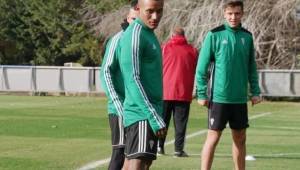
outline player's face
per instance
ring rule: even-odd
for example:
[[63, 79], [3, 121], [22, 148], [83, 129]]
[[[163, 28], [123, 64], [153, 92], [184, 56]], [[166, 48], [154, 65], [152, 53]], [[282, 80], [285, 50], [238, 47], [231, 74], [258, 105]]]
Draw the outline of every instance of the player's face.
[[227, 7], [224, 11], [224, 17], [229, 25], [230, 25], [230, 27], [234, 28], [239, 26], [240, 25], [243, 14], [243, 11], [241, 7], [240, 6], [230, 7], [231, 6]]
[[154, 29], [158, 27], [160, 21], [163, 14], [163, 10], [164, 0], [139, 0], [138, 8], [139, 10], [139, 17], [150, 29]]
[[134, 20], [135, 20], [138, 15], [138, 11], [134, 9], [130, 9], [129, 13], [127, 17], [127, 21], [129, 24]]

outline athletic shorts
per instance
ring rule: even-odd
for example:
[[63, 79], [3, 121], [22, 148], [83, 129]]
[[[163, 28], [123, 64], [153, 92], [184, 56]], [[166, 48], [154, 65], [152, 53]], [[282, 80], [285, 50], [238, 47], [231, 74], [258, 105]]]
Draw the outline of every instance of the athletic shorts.
[[158, 139], [153, 132], [147, 120], [143, 120], [135, 123], [125, 128], [126, 136], [126, 141], [125, 154], [127, 159], [139, 159], [154, 160], [156, 159], [157, 147], [157, 143]]
[[248, 120], [248, 114], [247, 105], [246, 103], [242, 104], [231, 104], [217, 103], [213, 102], [210, 107], [208, 111], [208, 128], [212, 130], [223, 130], [226, 126], [226, 125], [229, 121], [229, 127], [232, 129], [239, 130], [244, 129], [249, 127]]
[[112, 147], [115, 148], [123, 148], [125, 147], [124, 136], [125, 138], [124, 132], [124, 128], [121, 117], [118, 116], [114, 114], [109, 114], [109, 120], [111, 131], [111, 137]]

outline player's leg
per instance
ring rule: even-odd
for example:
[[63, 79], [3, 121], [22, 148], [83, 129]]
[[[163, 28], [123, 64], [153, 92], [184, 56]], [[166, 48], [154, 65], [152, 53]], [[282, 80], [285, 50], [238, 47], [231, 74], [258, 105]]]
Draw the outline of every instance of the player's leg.
[[236, 130], [232, 129], [232, 136], [233, 140], [232, 149], [232, 155], [234, 163], [235, 169], [236, 170], [245, 170], [245, 165], [246, 147], [246, 129], [240, 130]]
[[152, 161], [148, 160], [144, 160], [143, 162], [145, 163], [143, 164], [144, 170], [149, 170], [152, 163]]
[[125, 158], [122, 170], [129, 170], [129, 161], [126, 157], [125, 155]]
[[118, 170], [122, 169], [125, 157], [124, 152], [124, 146], [125, 148], [124, 139], [124, 130], [121, 118], [118, 116], [114, 114], [109, 114], [109, 120], [111, 131], [112, 152], [111, 159], [108, 169], [111, 170]]
[[201, 170], [210, 170], [212, 165], [213, 160], [216, 147], [222, 134], [222, 131], [216, 130], [211, 130], [209, 129], [207, 133], [206, 141], [205, 142], [202, 150], [201, 157]]
[[246, 130], [249, 126], [248, 121], [248, 116], [247, 105], [246, 103], [244, 104], [232, 104], [231, 107], [231, 113], [229, 117], [229, 123], [232, 133], [233, 144], [232, 145], [232, 153], [235, 169], [236, 170], [245, 170], [245, 166], [246, 146]]
[[143, 161], [140, 159], [130, 159], [129, 162], [129, 170], [142, 170], [143, 168], [142, 169], [143, 165]]
[[129, 169], [132, 170], [149, 170], [152, 163], [153, 162], [149, 160], [137, 159], [131, 159], [130, 161], [130, 165]]
[[[168, 129], [171, 117], [173, 110], [174, 106], [173, 108], [173, 101], [169, 101], [165, 100], [163, 104], [163, 119], [166, 125], [167, 130]], [[158, 144], [158, 154], [165, 154], [164, 149], [164, 144], [166, 139], [166, 135], [164, 138], [159, 139]]]
[[227, 104], [215, 103], [211, 103], [210, 108], [208, 111], [208, 129], [206, 140], [203, 147], [201, 157], [201, 170], [210, 170], [212, 165], [213, 160], [216, 147], [219, 141], [222, 134], [223, 129], [226, 127], [226, 124], [228, 120], [227, 112], [228, 110], [228, 106]]
[[184, 145], [185, 141], [186, 129], [188, 121], [190, 105], [190, 102], [176, 101], [174, 103], [174, 111], [173, 115], [175, 131], [175, 152], [174, 156], [182, 157], [186, 157], [188, 156], [184, 151]]
[[132, 170], [138, 170], [149, 169], [152, 163], [152, 161], [156, 159], [157, 145], [157, 138], [153, 132], [147, 120], [143, 120], [135, 123], [126, 128], [126, 148], [125, 146], [126, 157], [129, 161], [129, 169]]

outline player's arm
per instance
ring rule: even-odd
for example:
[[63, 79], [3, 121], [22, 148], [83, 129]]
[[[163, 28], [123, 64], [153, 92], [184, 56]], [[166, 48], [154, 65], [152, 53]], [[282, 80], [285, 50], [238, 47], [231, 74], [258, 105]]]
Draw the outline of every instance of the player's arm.
[[123, 57], [121, 57], [121, 62], [120, 66], [121, 66], [128, 94], [138, 105], [139, 109], [145, 114], [146, 114], [151, 127], [154, 133], [157, 134], [157, 132], [165, 127], [165, 124], [163, 120], [151, 103], [144, 89], [143, 85], [141, 81], [140, 73], [142, 54], [144, 41], [141, 35], [141, 31], [139, 26], [137, 25], [133, 31], [130, 43], [125, 43], [123, 48], [121, 52]]
[[112, 77], [116, 76], [113, 74], [114, 70], [118, 65], [117, 56], [116, 58], [117, 53], [117, 49], [119, 40], [121, 35], [121, 32], [120, 32], [111, 39], [111, 43], [109, 45], [107, 49], [108, 50], [106, 53], [106, 61], [103, 67], [103, 73], [104, 81], [106, 88], [106, 92], [107, 96], [111, 99], [117, 111], [117, 114], [122, 117], [123, 117], [123, 106], [122, 108], [123, 99], [117, 92], [115, 86], [114, 78]]
[[256, 64], [255, 59], [255, 52], [254, 48], [253, 41], [251, 41], [250, 46], [250, 50], [249, 67], [248, 66], [249, 70], [248, 78], [250, 86], [251, 98], [252, 105], [253, 105], [257, 104], [261, 102], [260, 91], [259, 85], [258, 82], [258, 76]]
[[196, 69], [196, 91], [198, 102], [201, 105], [206, 106], [208, 105], [207, 86], [207, 82], [208, 76], [207, 72], [211, 59], [211, 58], [213, 55], [213, 36], [211, 32], [209, 32], [206, 37], [202, 45], [201, 50], [199, 54], [198, 61]]

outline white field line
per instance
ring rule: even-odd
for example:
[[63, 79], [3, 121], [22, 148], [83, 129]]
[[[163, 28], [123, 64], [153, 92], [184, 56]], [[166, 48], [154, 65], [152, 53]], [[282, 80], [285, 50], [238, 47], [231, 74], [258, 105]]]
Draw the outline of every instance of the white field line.
[[[77, 169], [80, 170], [91, 170], [101, 166], [105, 164], [109, 163], [110, 159], [111, 158], [107, 158], [102, 160], [92, 162], [85, 165]], [[186, 136], [186, 139], [193, 138], [193, 137], [201, 135], [206, 134], [207, 130], [205, 129], [206, 130], [201, 130], [197, 132], [192, 133]], [[263, 113], [256, 115], [250, 117], [249, 120], [255, 119], [266, 116], [272, 114], [271, 112], [265, 112], [267, 113]], [[165, 146], [169, 145], [174, 144], [175, 140], [172, 140], [167, 142], [166, 141]]]
[[[297, 157], [295, 156], [300, 156], [300, 153], [271, 153], [269, 154], [250, 154], [251, 156], [263, 158], [265, 157], [268, 158], [272, 158], [285, 157], [292, 156]], [[232, 155], [230, 154], [221, 154], [216, 153], [215, 155], [217, 156], [224, 157], [232, 157]], [[195, 156], [201, 156], [201, 154], [190, 154], [188, 155]]]
[[107, 158], [105, 159], [93, 162], [90, 163], [78, 169], [79, 170], [91, 170], [96, 168], [107, 163], [109, 163], [110, 159], [111, 158]]
[[300, 128], [293, 127], [279, 126], [255, 126], [258, 128], [272, 129], [285, 130], [300, 130]]

